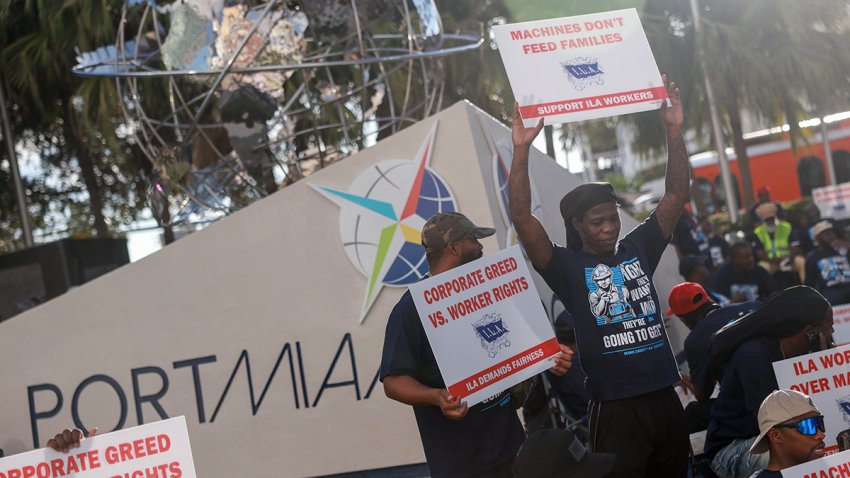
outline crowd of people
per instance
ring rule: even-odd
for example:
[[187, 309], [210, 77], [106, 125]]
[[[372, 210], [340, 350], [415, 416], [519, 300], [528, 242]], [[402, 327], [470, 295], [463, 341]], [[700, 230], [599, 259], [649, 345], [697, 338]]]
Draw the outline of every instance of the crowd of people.
[[[515, 104], [513, 127], [514, 154], [509, 179], [510, 217], [529, 261], [567, 309], [554, 323], [561, 349], [553, 369], [533, 379], [532, 392], [517, 386], [472, 407], [447, 391], [409, 292], [402, 297], [388, 319], [380, 374], [387, 397], [412, 406], [432, 477], [695, 476], [699, 475], [728, 477], [777, 476], [780, 470], [823, 455], [824, 420], [809, 398], [794, 391], [779, 391], [771, 363], [832, 346], [832, 303], [839, 303], [850, 283], [846, 246], [832, 223], [807, 210], [806, 224], [792, 225], [781, 206], [769, 200], [769, 190], [760, 189], [760, 202], [752, 209], [753, 227], [745, 237], [730, 243], [714, 232], [711, 222], [694, 217], [686, 206], [690, 199], [688, 155], [682, 135], [683, 115], [678, 87], [664, 79], [671, 104], [662, 106], [659, 115], [666, 129], [668, 157], [664, 196], [646, 220], [621, 238], [619, 201], [610, 184], [589, 182], [567, 192], [559, 205], [567, 235], [563, 246], [554, 243], [532, 211], [528, 161], [530, 145], [544, 125], [524, 126]], [[441, 213], [428, 220], [421, 234], [432, 276], [482, 257], [481, 238], [494, 234], [494, 229], [478, 227], [460, 213]], [[677, 251], [683, 283], [670, 290], [668, 317], [677, 316], [690, 331], [684, 346], [691, 379], [682, 376], [663, 326], [651, 343], [616, 347], [603, 340], [628, 328], [652, 327], [665, 321], [652, 277], [664, 251], [671, 241]], [[547, 420], [548, 400], [554, 396], [571, 420]], [[689, 431], [708, 428], [705, 450], [691, 450]], [[675, 389], [684, 385], [697, 399], [685, 410]], [[706, 456], [711, 470], [694, 469], [693, 454]], [[525, 433], [515, 411], [522, 405], [526, 422]]]

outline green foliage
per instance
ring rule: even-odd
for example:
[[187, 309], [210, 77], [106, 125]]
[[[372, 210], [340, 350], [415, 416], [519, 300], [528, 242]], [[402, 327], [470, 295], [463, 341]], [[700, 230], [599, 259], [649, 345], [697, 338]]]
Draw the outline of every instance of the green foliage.
[[802, 225], [807, 223], [806, 213], [808, 208], [813, 205], [813, 201], [809, 197], [783, 203], [783, 208], [785, 209], [787, 220], [794, 225]]
[[[76, 62], [76, 48], [84, 51], [115, 42], [115, 30], [123, 0], [3, 0], [0, 4], [0, 74], [7, 94], [14, 136], [27, 151], [40, 157], [42, 170], [27, 182], [31, 219], [37, 233], [48, 234], [66, 233], [78, 236], [113, 236], [120, 225], [132, 221], [144, 206], [144, 192], [139, 173], [145, 166], [136, 148], [114, 134], [121, 119], [114, 79], [82, 79], [71, 74], [71, 68]], [[0, 215], [0, 252], [8, 251], [21, 246], [17, 213]], [[15, 210], [2, 202], [4, 214]], [[12, 190], [11, 183], [3, 182], [2, 190]]]
[[642, 9], [647, 0], [598, 0], [594, 1], [580, 0], [506, 0], [513, 22], [520, 22], [594, 13], [630, 8]]
[[492, 25], [506, 21], [509, 13], [504, 0], [477, 1], [473, 0], [436, 0], [442, 18], [443, 28], [446, 33], [458, 33], [481, 35], [484, 39], [484, 43], [478, 50], [444, 58], [444, 81], [443, 106], [447, 107], [458, 101], [466, 99], [496, 118], [500, 119], [507, 124], [512, 117], [513, 97], [507, 77], [499, 54], [489, 36], [489, 29]]

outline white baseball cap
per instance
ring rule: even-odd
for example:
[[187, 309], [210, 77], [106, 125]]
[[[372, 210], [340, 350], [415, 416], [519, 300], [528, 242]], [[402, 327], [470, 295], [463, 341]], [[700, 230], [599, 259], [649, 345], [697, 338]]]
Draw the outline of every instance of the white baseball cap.
[[758, 418], [760, 434], [750, 449], [750, 453], [757, 454], [763, 453], [769, 450], [768, 440], [766, 438], [767, 433], [775, 426], [796, 417], [812, 412], [820, 413], [809, 396], [793, 390], [777, 390], [768, 395], [759, 407]]

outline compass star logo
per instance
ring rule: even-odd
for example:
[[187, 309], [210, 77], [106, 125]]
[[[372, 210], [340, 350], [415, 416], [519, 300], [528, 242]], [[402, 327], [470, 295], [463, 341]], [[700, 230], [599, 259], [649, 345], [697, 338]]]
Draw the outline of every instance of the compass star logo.
[[379, 162], [359, 175], [346, 191], [310, 183], [313, 189], [340, 207], [340, 232], [343, 246], [349, 260], [368, 280], [359, 320], [361, 324], [384, 286], [403, 287], [420, 280], [428, 271], [424, 249], [421, 245], [421, 230], [427, 220], [436, 213], [457, 211], [457, 204], [445, 180], [429, 167], [437, 128], [436, 123], [421, 146], [414, 160], [387, 160]]

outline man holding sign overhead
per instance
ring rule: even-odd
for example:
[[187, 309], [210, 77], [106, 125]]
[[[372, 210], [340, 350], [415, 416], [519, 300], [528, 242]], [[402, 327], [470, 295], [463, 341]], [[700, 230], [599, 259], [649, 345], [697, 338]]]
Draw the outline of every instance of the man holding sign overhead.
[[[408, 289], [393, 309], [387, 324], [380, 374], [385, 393], [391, 399], [413, 406], [426, 458], [432, 478], [510, 478], [513, 459], [524, 439], [524, 433], [507, 389], [471, 407], [457, 395], [450, 394], [439, 367], [412, 295]], [[478, 227], [462, 214], [449, 212], [437, 214], [428, 220], [422, 230], [422, 244], [425, 248], [430, 274], [436, 276], [481, 258], [483, 247], [478, 240], [495, 234], [495, 229]], [[569, 369], [572, 352], [564, 346], [551, 371], [561, 376]]]
[[664, 327], [662, 314], [652, 277], [688, 198], [689, 178], [688, 156], [682, 133], [684, 117], [678, 87], [662, 78], [672, 105], [662, 105], [659, 115], [666, 128], [668, 156], [665, 194], [649, 218], [619, 241], [620, 221], [617, 199], [610, 183], [584, 184], [567, 193], [561, 201], [560, 208], [567, 232], [566, 247], [554, 245], [539, 220], [531, 214], [528, 163], [530, 145], [543, 126], [542, 118], [535, 127], [525, 128], [518, 103], [514, 108], [513, 131], [514, 154], [509, 183], [511, 219], [533, 265], [575, 318], [576, 340], [588, 378], [586, 385], [591, 402], [589, 413], [592, 451], [617, 454], [614, 476], [686, 476], [689, 446], [684, 413], [672, 386], [681, 379]]

